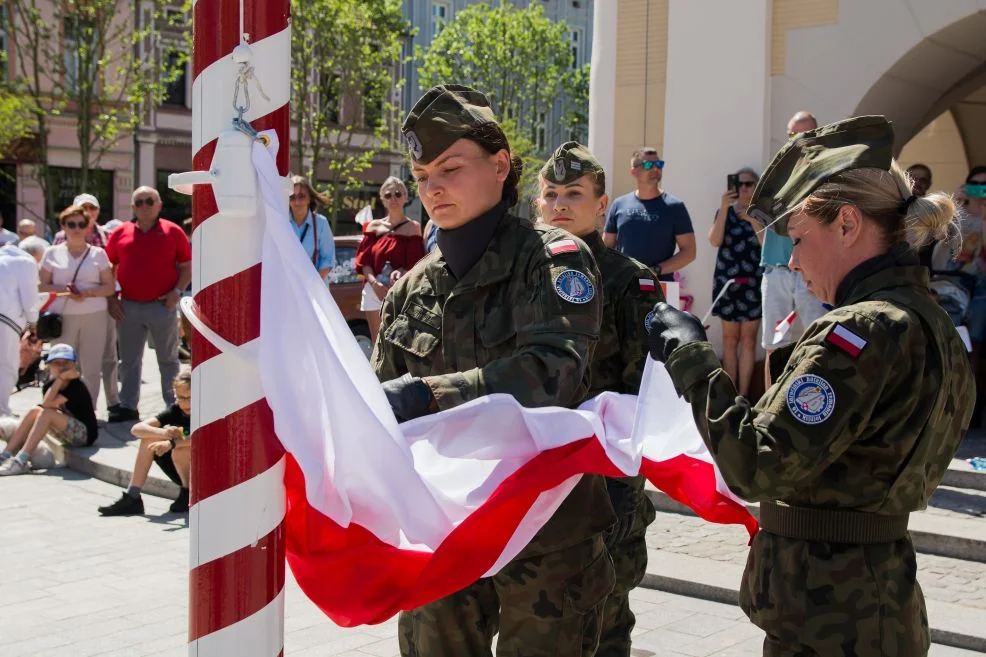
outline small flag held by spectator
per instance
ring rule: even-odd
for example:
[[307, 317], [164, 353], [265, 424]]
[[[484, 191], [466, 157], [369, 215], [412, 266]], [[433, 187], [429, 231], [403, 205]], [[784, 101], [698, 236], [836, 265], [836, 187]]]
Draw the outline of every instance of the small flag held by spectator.
[[792, 311], [786, 318], [777, 324], [775, 330], [772, 344], [776, 345], [783, 341], [785, 337], [791, 328], [795, 319], [797, 318], [797, 311]]

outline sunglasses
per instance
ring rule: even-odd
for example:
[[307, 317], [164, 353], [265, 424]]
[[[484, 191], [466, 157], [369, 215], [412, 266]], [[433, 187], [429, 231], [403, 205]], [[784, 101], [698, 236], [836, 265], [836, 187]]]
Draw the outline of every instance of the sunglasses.
[[83, 229], [87, 228], [89, 224], [88, 220], [79, 222], [69, 221], [64, 222], [64, 226], [69, 229]]
[[661, 160], [657, 160], [655, 161], [647, 161], [639, 162], [634, 165], [634, 168], [642, 168], [645, 170], [650, 170], [654, 168], [663, 169], [665, 165], [665, 161]]
[[152, 197], [144, 197], [146, 198], [137, 199], [133, 201], [134, 208], [139, 208], [143, 206], [150, 208], [155, 204], [155, 199]]
[[757, 185], [756, 181], [740, 181], [737, 183], [738, 187], [753, 188]]
[[383, 194], [383, 198], [387, 200], [391, 199], [392, 197], [397, 198], [403, 198], [403, 191], [396, 191], [392, 193], [391, 192], [387, 192]]

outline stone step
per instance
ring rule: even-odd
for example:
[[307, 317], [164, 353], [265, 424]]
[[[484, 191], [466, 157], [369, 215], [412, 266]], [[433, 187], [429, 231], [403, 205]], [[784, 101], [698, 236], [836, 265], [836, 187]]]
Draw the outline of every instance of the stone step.
[[[921, 553], [932, 554], [970, 561], [986, 562], [986, 492], [973, 489], [959, 489], [943, 485], [933, 495], [928, 509], [911, 514], [909, 529], [916, 549]], [[659, 512], [694, 515], [691, 509], [648, 485], [647, 495]], [[759, 516], [759, 505], [747, 505], [753, 515]]]
[[[738, 585], [741, 580], [743, 569], [741, 565], [650, 549], [647, 572], [641, 585], [666, 592], [728, 604], [738, 604]], [[977, 608], [926, 598], [932, 641], [938, 644], [979, 652], [986, 652], [986, 625], [982, 622], [986, 615], [986, 608]], [[919, 556], [919, 583], [922, 578]]]

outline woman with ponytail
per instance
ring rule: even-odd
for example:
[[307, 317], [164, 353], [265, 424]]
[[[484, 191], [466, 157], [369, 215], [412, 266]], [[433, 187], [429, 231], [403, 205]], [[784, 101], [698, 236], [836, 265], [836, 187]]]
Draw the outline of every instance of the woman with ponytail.
[[920, 197], [911, 194], [911, 182], [892, 157], [893, 129], [883, 116], [856, 117], [795, 136], [777, 154], [755, 189], [748, 212], [763, 225], [791, 237], [794, 246], [789, 268], [801, 273], [813, 294], [833, 309], [809, 326], [797, 344], [773, 352], [769, 362], [774, 384], [755, 405], [738, 396], [696, 319], [658, 303], [650, 332], [650, 355], [664, 362], [678, 392], [691, 404], [699, 428], [729, 488], [749, 502], [760, 501], [761, 531], [755, 536], [740, 589], [740, 606], [766, 634], [763, 655], [927, 655], [930, 642], [927, 613], [917, 577], [916, 554], [907, 530], [909, 513], [924, 509], [950, 463], [969, 424], [976, 395], [969, 360], [957, 331], [930, 292], [927, 269], [920, 265], [915, 249], [934, 240], [955, 241], [958, 234], [952, 198], [940, 192]]
[[[578, 406], [590, 390], [586, 367], [600, 331], [602, 307], [599, 273], [587, 244], [563, 230], [522, 219], [509, 212], [516, 203], [522, 164], [514, 155], [485, 95], [466, 86], [444, 85], [433, 88], [413, 107], [402, 128], [422, 205], [438, 228], [437, 247], [395, 283], [384, 299], [379, 334], [371, 361], [398, 420], [403, 422], [496, 393], [513, 395], [524, 407]], [[499, 632], [497, 653], [575, 657], [593, 653], [598, 643], [601, 607], [614, 584], [614, 567], [606, 551], [603, 534], [615, 521], [604, 480], [597, 476], [584, 476], [544, 527], [514, 559], [493, 575], [443, 599], [400, 615], [399, 632], [401, 655], [437, 657], [491, 654], [492, 637]], [[491, 426], [490, 441], [498, 440]]]

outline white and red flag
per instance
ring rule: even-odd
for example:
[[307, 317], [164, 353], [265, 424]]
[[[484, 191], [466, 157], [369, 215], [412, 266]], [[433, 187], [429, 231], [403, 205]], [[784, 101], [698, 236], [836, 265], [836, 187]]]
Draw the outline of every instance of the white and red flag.
[[382, 622], [399, 611], [432, 602], [495, 572], [518, 553], [551, 516], [584, 473], [620, 476], [642, 473], [660, 489], [711, 522], [744, 524], [753, 534], [757, 522], [722, 482], [692, 419], [690, 406], [678, 397], [663, 366], [649, 361], [639, 397], [605, 392], [576, 409], [555, 408], [527, 409], [507, 395], [494, 395], [398, 426], [381, 388], [342, 315], [290, 229], [283, 189], [271, 155], [257, 144], [253, 156], [267, 218], [264, 242], [260, 340], [243, 356], [257, 358], [264, 392], [273, 414], [276, 434], [289, 454], [285, 481], [287, 489], [287, 559], [297, 581], [312, 601], [340, 626]]

